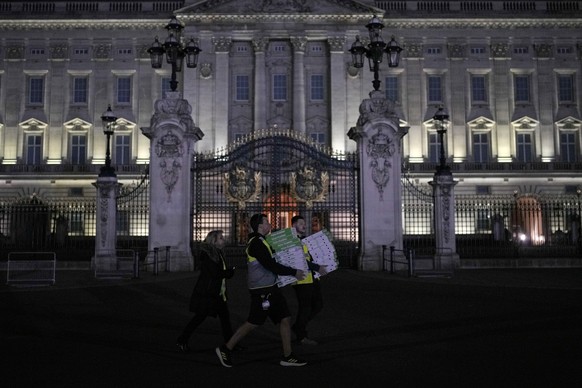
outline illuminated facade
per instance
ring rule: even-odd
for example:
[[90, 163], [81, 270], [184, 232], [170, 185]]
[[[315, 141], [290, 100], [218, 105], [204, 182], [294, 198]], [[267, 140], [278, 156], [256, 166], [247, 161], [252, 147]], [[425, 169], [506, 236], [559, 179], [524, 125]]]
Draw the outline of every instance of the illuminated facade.
[[93, 183], [106, 155], [100, 117], [110, 104], [121, 121], [112, 139], [112, 160], [122, 184], [137, 180], [149, 160], [149, 141], [139, 129], [150, 125], [154, 101], [169, 89], [170, 66], [152, 70], [147, 50], [157, 35], [165, 35], [163, 28], [173, 11], [185, 25], [184, 38], [194, 37], [201, 51], [197, 69], [182, 69], [178, 88], [193, 107], [192, 118], [205, 134], [196, 146], [202, 153], [225, 147], [255, 130], [277, 127], [305, 133], [308, 137], [337, 151], [353, 151], [356, 144], [345, 135], [359, 118], [358, 106], [371, 90], [372, 73], [351, 66], [349, 48], [357, 35], [366, 36], [365, 23], [375, 14], [384, 14], [385, 36], [393, 34], [404, 50], [399, 68], [381, 68], [381, 89], [395, 102], [403, 123], [411, 128], [403, 140], [405, 165], [412, 177], [422, 184], [432, 179], [440, 146], [432, 116], [439, 106], [447, 107], [451, 119], [445, 138], [447, 162], [458, 182], [457, 194], [574, 193], [582, 183], [582, 119], [580, 112], [582, 97], [582, 1], [234, 1], [218, 0], [210, 1], [34, 1], [3, 1], [0, 11], [0, 201], [36, 193], [44, 198], [94, 197]]

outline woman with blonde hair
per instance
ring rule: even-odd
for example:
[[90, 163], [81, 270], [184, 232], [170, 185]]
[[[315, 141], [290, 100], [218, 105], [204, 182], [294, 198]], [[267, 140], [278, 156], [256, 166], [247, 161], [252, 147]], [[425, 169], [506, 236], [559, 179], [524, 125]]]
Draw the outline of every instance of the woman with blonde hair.
[[233, 334], [227, 302], [226, 287], [226, 279], [231, 278], [234, 274], [234, 266], [228, 269], [222, 252], [225, 242], [222, 230], [214, 230], [209, 232], [204, 241], [200, 247], [200, 255], [201, 271], [193, 290], [190, 302], [190, 311], [195, 314], [185, 327], [177, 340], [177, 346], [181, 352], [188, 352], [190, 349], [188, 343], [190, 337], [197, 327], [209, 316], [214, 317], [218, 316], [221, 324], [221, 331], [226, 342]]

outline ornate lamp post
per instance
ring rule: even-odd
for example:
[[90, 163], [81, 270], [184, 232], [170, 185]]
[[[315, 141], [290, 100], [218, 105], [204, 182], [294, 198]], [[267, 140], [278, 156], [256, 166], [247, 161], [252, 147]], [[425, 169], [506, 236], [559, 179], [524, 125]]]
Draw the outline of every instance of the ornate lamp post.
[[382, 62], [383, 54], [386, 53], [389, 67], [398, 67], [399, 63], [400, 53], [402, 49], [395, 40], [393, 35], [390, 42], [387, 45], [383, 40], [381, 35], [384, 25], [378, 17], [375, 15], [366, 26], [369, 31], [369, 35], [370, 43], [365, 47], [360, 40], [360, 36], [356, 36], [356, 40], [352, 45], [349, 51], [352, 55], [352, 63], [355, 68], [362, 68], [364, 55], [368, 58], [370, 70], [374, 73], [373, 85], [375, 91], [379, 90], [381, 81], [379, 79], [379, 66]]
[[176, 73], [182, 71], [183, 58], [186, 58], [187, 67], [192, 68], [197, 68], [198, 54], [202, 51], [191, 38], [187, 45], [183, 45], [181, 34], [184, 27], [182, 23], [174, 16], [165, 27], [168, 32], [168, 37], [162, 45], [156, 36], [154, 43], [147, 51], [150, 55], [152, 68], [156, 69], [161, 68], [163, 60], [163, 54], [166, 54], [166, 59], [167, 63], [172, 65], [172, 72], [170, 84], [171, 91], [176, 91], [178, 84], [176, 77]]
[[112, 135], [113, 135], [116, 124], [117, 118], [113, 112], [110, 105], [101, 117], [103, 127], [103, 131], [106, 136], [106, 154], [105, 165], [101, 168], [99, 176], [102, 177], [116, 177], [115, 170], [111, 165], [110, 148], [110, 140]]
[[446, 161], [444, 143], [444, 136], [447, 131], [447, 124], [449, 119], [449, 115], [443, 107], [439, 107], [433, 118], [439, 139], [440, 146], [439, 165], [437, 168], [437, 173], [442, 174], [451, 174], [450, 167], [446, 165]]

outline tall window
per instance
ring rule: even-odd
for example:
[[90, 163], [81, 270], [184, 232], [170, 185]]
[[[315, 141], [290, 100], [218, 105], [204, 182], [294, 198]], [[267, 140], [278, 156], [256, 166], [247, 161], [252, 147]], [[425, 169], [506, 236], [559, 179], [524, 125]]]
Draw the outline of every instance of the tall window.
[[533, 153], [532, 134], [528, 133], [518, 133], [516, 138], [517, 154], [517, 160], [520, 162], [533, 162]]
[[442, 102], [442, 76], [428, 76], [428, 103], [438, 103]]
[[576, 134], [572, 132], [560, 132], [560, 152], [561, 160], [565, 162], [577, 162], [576, 143]]
[[438, 134], [435, 132], [430, 132], [428, 135], [428, 156], [429, 162], [431, 162], [435, 163], [439, 162], [440, 154], [440, 143]]
[[73, 104], [87, 104], [88, 88], [88, 79], [85, 77], [74, 77], [73, 80]]
[[235, 101], [249, 101], [250, 97], [250, 92], [249, 75], [237, 75], [235, 79], [236, 86]]
[[42, 158], [42, 135], [34, 134], [30, 134], [26, 136], [26, 164], [33, 165], [41, 164]]
[[118, 210], [116, 213], [116, 224], [117, 234], [125, 236], [129, 235], [130, 229], [130, 216], [129, 211], [125, 210]]
[[573, 79], [573, 75], [558, 75], [558, 99], [560, 103], [570, 103], [574, 101]]
[[287, 75], [283, 74], [275, 74], [273, 77], [273, 100], [278, 101], [287, 101]]
[[475, 75], [471, 77], [471, 98], [473, 103], [482, 103], [487, 101], [485, 76], [481, 75]]
[[77, 165], [85, 163], [86, 159], [86, 135], [82, 134], [83, 135], [71, 135], [71, 163]]
[[123, 135], [115, 135], [115, 164], [120, 165], [125, 165], [130, 164], [130, 155], [131, 157], [130, 148], [130, 135]]
[[398, 77], [394, 76], [389, 76], [385, 78], [385, 89], [386, 99], [395, 102], [399, 101], [398, 81]]
[[487, 133], [474, 133], [472, 137], [473, 137], [473, 153], [474, 161], [478, 163], [485, 163], [489, 161], [489, 137]]
[[44, 100], [44, 77], [29, 77], [29, 96], [28, 100], [29, 104], [43, 104]]
[[530, 102], [530, 95], [529, 76], [525, 75], [515, 75], [515, 102], [519, 103]]
[[324, 101], [324, 84], [323, 75], [319, 74], [311, 75], [310, 90], [311, 91], [310, 96], [311, 101]]
[[311, 140], [319, 144], [325, 144], [326, 142], [326, 138], [325, 133], [315, 132], [311, 133], [310, 134]]
[[131, 104], [131, 77], [117, 77], [117, 104]]

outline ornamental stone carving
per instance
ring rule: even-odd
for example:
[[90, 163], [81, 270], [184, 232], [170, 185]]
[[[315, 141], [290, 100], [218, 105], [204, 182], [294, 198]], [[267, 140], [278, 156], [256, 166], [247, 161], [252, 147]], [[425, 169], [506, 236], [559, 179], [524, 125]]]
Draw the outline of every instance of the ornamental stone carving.
[[305, 52], [305, 51], [307, 40], [305, 37], [300, 37], [294, 36], [289, 38], [292, 44], [295, 51], [298, 52]]
[[492, 57], [499, 58], [507, 58], [509, 54], [509, 45], [506, 43], [495, 43], [490, 46], [490, 50]]
[[6, 59], [11, 60], [19, 60], [24, 59], [24, 46], [8, 46], [6, 49]]
[[54, 60], [60, 60], [68, 58], [68, 45], [66, 44], [55, 44], [50, 46], [49, 50], [50, 54], [50, 58]]
[[255, 0], [251, 10], [256, 12], [267, 13], [275, 12], [273, 13], [288, 12], [311, 12], [311, 8], [307, 5], [308, 1], [306, 0]]
[[346, 38], [344, 37], [334, 37], [332, 38], [328, 38], [328, 43], [330, 47], [330, 51], [333, 51], [338, 52], [336, 51], [345, 52], [345, 47], [344, 49]]
[[409, 58], [422, 58], [423, 56], [423, 48], [422, 44], [416, 43], [407, 43], [405, 53], [406, 51], [406, 57]]
[[256, 52], [264, 52], [267, 45], [269, 41], [268, 38], [262, 37], [256, 37], [258, 38], [253, 38], [251, 42], [254, 50]]
[[552, 45], [548, 44], [536, 44], [533, 46], [537, 57], [540, 58], [550, 58], [552, 55]]
[[451, 44], [449, 45], [448, 46], [448, 52], [449, 58], [465, 58], [466, 56], [466, 47], [465, 45], [457, 44]]
[[214, 46], [215, 52], [230, 52], [232, 45], [232, 39], [229, 37], [216, 37], [212, 39], [212, 42]]
[[108, 59], [110, 55], [111, 49], [111, 45], [109, 44], [99, 44], [93, 46], [93, 58], [96, 59]]

